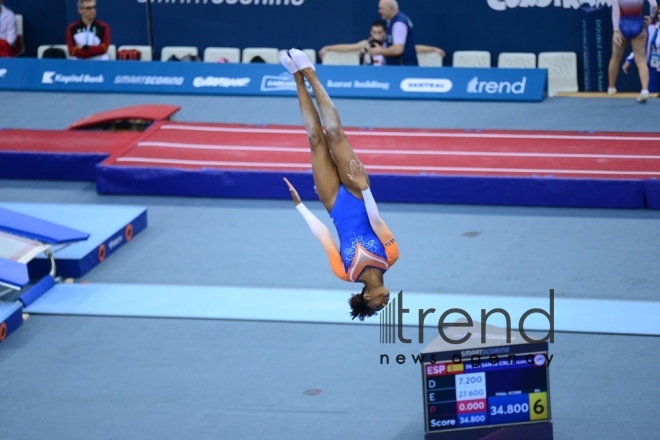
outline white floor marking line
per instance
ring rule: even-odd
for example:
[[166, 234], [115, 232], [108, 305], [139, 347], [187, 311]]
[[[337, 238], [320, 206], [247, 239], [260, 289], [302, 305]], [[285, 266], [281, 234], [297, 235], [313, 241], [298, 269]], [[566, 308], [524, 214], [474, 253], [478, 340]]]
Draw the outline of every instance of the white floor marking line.
[[[633, 141], [660, 141], [660, 136], [642, 136], [570, 135], [532, 134], [522, 134], [518, 133], [514, 134], [488, 133], [435, 133], [413, 132], [371, 131], [359, 131], [345, 130], [345, 135], [359, 136], [401, 137], [444, 138], [482, 138], [505, 139], [550, 139], [573, 140], [610, 140]], [[161, 129], [192, 131], [219, 132], [247, 133], [260, 134], [297, 134], [306, 135], [305, 129], [283, 129], [216, 127], [189, 126], [169, 125], [162, 125]]]
[[[451, 167], [411, 166], [387, 165], [370, 165], [369, 169], [412, 171], [451, 171], [474, 172], [498, 172], [521, 173], [562, 174], [616, 175], [639, 175], [660, 176], [660, 171], [620, 171], [598, 170], [573, 170], [551, 169], [527, 169], [505, 168]], [[311, 169], [311, 165], [298, 163], [245, 162], [217, 161], [184, 160], [176, 159], [161, 159], [141, 157], [119, 157], [116, 162], [160, 163], [167, 164], [194, 165], [225, 166], [256, 167], [279, 168], [307, 168]]]
[[[442, 150], [420, 150], [368, 149], [354, 149], [355, 153], [366, 154], [418, 155], [466, 156], [485, 156], [508, 157], [544, 157], [564, 158], [629, 159], [660, 159], [660, 155], [593, 154], [549, 153], [492, 152], [486, 151], [464, 151]], [[252, 146], [205, 144], [199, 144], [145, 141], [138, 143], [138, 147], [154, 147], [211, 150], [226, 151], [263, 151], [284, 152], [309, 153], [309, 147]]]

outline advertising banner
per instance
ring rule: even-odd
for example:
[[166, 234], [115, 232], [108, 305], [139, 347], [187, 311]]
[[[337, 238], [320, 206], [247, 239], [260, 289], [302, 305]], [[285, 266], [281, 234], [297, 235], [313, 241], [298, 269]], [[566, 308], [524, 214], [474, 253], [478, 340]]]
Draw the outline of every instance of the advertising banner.
[[[22, 86], [23, 90], [86, 92], [188, 94], [215, 95], [272, 96], [296, 96], [296, 87], [293, 78], [282, 66], [269, 64], [232, 64], [143, 62], [92, 62], [61, 60], [26, 60], [25, 78]], [[323, 66], [316, 66], [319, 77], [331, 97], [350, 98], [514, 101], [542, 101], [546, 89], [547, 69], [426, 68], [412, 67]]]
[[9, 58], [0, 58], [0, 90], [17, 90], [21, 88], [25, 69], [25, 62], [24, 60]]

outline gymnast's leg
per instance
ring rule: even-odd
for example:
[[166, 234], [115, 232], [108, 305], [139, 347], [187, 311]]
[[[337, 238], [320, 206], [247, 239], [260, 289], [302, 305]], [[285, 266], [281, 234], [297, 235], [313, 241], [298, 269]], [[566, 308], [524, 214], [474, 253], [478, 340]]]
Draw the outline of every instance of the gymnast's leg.
[[295, 79], [300, 109], [304, 126], [307, 132], [311, 151], [311, 162], [314, 180], [318, 196], [328, 212], [332, 210], [339, 189], [340, 181], [335, 163], [330, 153], [319, 116], [304, 81], [304, 77], [287, 54], [283, 54], [280, 61], [292, 74]]
[[640, 96], [637, 99], [638, 102], [643, 103], [648, 99], [649, 93], [648, 89], [649, 87], [649, 69], [645, 59], [646, 45], [646, 39], [647, 33], [645, 28], [641, 34], [631, 40], [631, 45], [633, 49], [635, 63], [638, 69], [640, 79], [642, 88]]
[[339, 178], [346, 188], [358, 198], [362, 199], [361, 191], [355, 186], [348, 176], [350, 172], [350, 164], [352, 160], [360, 161], [352, 149], [343, 131], [340, 117], [332, 101], [316, 75], [313, 65], [305, 53], [296, 49], [291, 49], [289, 52], [293, 60], [301, 72], [311, 85], [320, 110], [322, 120], [325, 126], [325, 135], [339, 174]]
[[619, 69], [623, 55], [624, 50], [627, 45], [627, 40], [619, 34], [618, 39], [616, 35], [614, 35], [612, 43], [612, 53], [608, 67], [608, 79], [609, 83], [608, 92], [610, 94], [616, 93], [616, 82], [618, 77]]

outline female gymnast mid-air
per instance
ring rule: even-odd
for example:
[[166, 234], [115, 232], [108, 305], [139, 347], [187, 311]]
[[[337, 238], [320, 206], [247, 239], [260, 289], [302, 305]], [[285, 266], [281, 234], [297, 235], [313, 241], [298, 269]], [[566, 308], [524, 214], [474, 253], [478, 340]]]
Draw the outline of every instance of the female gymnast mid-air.
[[[311, 163], [316, 191], [336, 227], [340, 243], [338, 248], [329, 230], [302, 202], [294, 186], [285, 178], [295, 206], [325, 250], [333, 272], [339, 278], [348, 282], [360, 282], [365, 285], [361, 293], [351, 295], [349, 301], [352, 319], [369, 317], [385, 307], [389, 301], [390, 291], [384, 284], [383, 275], [399, 258], [399, 249], [391, 231], [380, 217], [375, 200], [370, 190], [369, 176], [350, 145], [341, 126], [340, 117], [329, 96], [318, 79], [314, 66], [305, 53], [297, 49], [292, 49], [281, 56], [281, 62], [294, 77], [297, 87], [297, 92], [303, 123], [308, 135], [311, 152]], [[320, 117], [305, 83], [306, 78], [311, 86], [320, 110]], [[325, 125], [325, 133], [321, 124], [321, 117]]]

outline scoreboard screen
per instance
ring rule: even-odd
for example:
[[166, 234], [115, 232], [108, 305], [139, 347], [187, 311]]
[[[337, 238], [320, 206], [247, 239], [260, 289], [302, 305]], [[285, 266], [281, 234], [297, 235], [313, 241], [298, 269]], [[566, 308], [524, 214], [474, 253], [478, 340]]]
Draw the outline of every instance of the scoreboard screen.
[[476, 361], [464, 358], [458, 362], [446, 362], [424, 363], [423, 372], [426, 418], [426, 432], [431, 433], [473, 428], [480, 428], [516, 424], [549, 421], [550, 417], [549, 410], [547, 352], [534, 352], [502, 357], [494, 362], [487, 357]]

